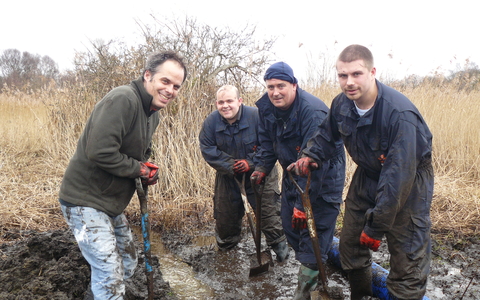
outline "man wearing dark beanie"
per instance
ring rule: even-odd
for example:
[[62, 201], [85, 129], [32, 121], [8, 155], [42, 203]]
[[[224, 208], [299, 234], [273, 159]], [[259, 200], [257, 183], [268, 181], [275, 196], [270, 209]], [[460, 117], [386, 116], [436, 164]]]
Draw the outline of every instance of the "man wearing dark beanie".
[[[283, 169], [281, 217], [284, 230], [289, 244], [295, 250], [296, 258], [301, 264], [298, 275], [298, 285], [293, 299], [310, 299], [310, 291], [314, 290], [318, 282], [318, 268], [313, 249], [312, 242], [306, 224], [306, 217], [300, 194], [289, 177], [286, 168], [298, 159], [301, 152], [320, 124], [326, 117], [329, 109], [321, 100], [298, 87], [298, 83], [290, 66], [283, 62], [277, 62], [268, 68], [264, 77], [267, 87], [267, 92], [255, 103], [259, 110], [259, 139], [262, 151], [255, 157], [255, 170], [250, 178], [257, 184], [261, 184], [264, 179], [270, 172], [278, 161]], [[326, 262], [328, 252], [332, 243], [335, 226], [341, 203], [345, 177], [345, 156], [343, 144], [338, 142], [336, 155], [311, 173], [311, 188], [309, 193], [323, 262]], [[295, 179], [303, 190], [305, 190], [306, 178], [294, 175]]]

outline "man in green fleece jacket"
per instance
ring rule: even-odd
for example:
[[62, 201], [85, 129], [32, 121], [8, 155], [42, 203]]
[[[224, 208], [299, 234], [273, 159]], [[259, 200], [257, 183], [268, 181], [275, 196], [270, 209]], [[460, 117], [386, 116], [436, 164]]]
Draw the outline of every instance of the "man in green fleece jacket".
[[125, 294], [124, 279], [131, 277], [137, 264], [137, 257], [131, 230], [123, 212], [129, 203], [135, 191], [135, 178], [140, 177], [144, 185], [156, 184], [158, 176], [158, 167], [147, 161], [150, 157], [152, 136], [159, 123], [159, 116], [157, 111], [163, 108], [177, 96], [179, 90], [187, 75], [187, 71], [183, 59], [173, 52], [153, 53], [147, 60], [143, 75], [129, 84], [115, 88], [97, 103], [78, 142], [77, 148], [65, 172], [59, 195], [62, 212], [77, 241], [82, 254], [91, 266], [91, 290], [87, 291], [88, 298], [94, 295], [96, 299], [122, 299]]

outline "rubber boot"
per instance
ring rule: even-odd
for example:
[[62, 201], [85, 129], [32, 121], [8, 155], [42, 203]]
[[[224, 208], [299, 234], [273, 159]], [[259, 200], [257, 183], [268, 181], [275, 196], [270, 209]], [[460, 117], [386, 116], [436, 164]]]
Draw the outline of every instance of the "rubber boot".
[[84, 295], [84, 300], [94, 300], [94, 296], [92, 291], [91, 288], [91, 282], [90, 282]]
[[297, 287], [294, 295], [293, 300], [307, 300], [311, 299], [310, 296], [310, 292], [314, 290], [318, 283], [318, 279], [319, 271], [311, 269], [307, 267], [302, 264], [299, 269]]
[[348, 277], [350, 285], [351, 291], [351, 300], [361, 300], [365, 296], [373, 296], [372, 289], [372, 276], [371, 267], [366, 267], [368, 268], [358, 269], [352, 270], [348, 272]]
[[289, 248], [286, 240], [283, 241], [276, 244], [272, 245], [272, 249], [276, 254], [276, 259], [278, 262], [282, 262], [288, 258], [289, 256]]

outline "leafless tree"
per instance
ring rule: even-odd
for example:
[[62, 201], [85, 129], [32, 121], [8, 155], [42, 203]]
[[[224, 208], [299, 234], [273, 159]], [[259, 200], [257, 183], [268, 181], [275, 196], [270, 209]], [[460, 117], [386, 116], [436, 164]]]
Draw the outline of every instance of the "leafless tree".
[[40, 56], [40, 55], [27, 52], [22, 53], [16, 49], [6, 49], [0, 56], [0, 65], [1, 83], [2, 85], [6, 84], [7, 86], [25, 90], [35, 90], [57, 79], [59, 73], [57, 65], [49, 56]]
[[84, 52], [77, 52], [74, 61], [74, 71], [78, 80], [83, 84], [88, 85], [89, 90], [99, 95], [99, 96], [107, 92], [111, 89], [117, 86], [129, 83], [133, 79], [140, 75], [143, 64], [145, 58], [141, 56], [137, 48], [127, 46], [124, 41], [111, 40], [107, 41], [101, 40], [95, 40], [91, 42], [91, 47]]
[[170, 20], [165, 18], [158, 19], [152, 15], [153, 23], [149, 24], [137, 21], [140, 31], [140, 35], [145, 41], [134, 46], [128, 46], [125, 42], [112, 40], [108, 41], [97, 40], [91, 42], [91, 47], [85, 52], [78, 52], [74, 60], [75, 72], [82, 82], [89, 85], [89, 89], [97, 91], [99, 96], [105, 93], [110, 89], [121, 84], [125, 84], [140, 75], [147, 56], [154, 51], [171, 50], [178, 52], [185, 58], [189, 74], [188, 83], [197, 87], [201, 85], [206, 94], [212, 95], [212, 90], [225, 83], [237, 85], [243, 92], [259, 84], [258, 80], [265, 70], [267, 65], [271, 60], [271, 49], [277, 38], [273, 37], [264, 41], [256, 38], [256, 26], [246, 25], [243, 29], [236, 31], [226, 27], [219, 28], [199, 23], [195, 18], [174, 19]]
[[34, 82], [40, 75], [39, 66], [40, 60], [40, 56], [37, 54], [32, 54], [28, 52], [23, 52], [22, 55], [20, 63], [21, 67], [21, 76], [24, 83], [28, 83], [30, 86], [34, 86], [36, 82]]
[[143, 33], [148, 50], [171, 49], [182, 54], [188, 62], [192, 77], [203, 82], [214, 81], [219, 85], [227, 83], [236, 85], [240, 87], [244, 87], [250, 84], [254, 84], [265, 70], [266, 66], [271, 60], [271, 50], [277, 38], [275, 37], [260, 41], [256, 36], [256, 26], [247, 24], [243, 29], [237, 31], [227, 27], [215, 27], [199, 23], [196, 18], [172, 19], [158, 18], [152, 15], [155, 22], [154, 26], [145, 24], [137, 21]]
[[21, 56], [22, 56], [20, 51], [16, 49], [6, 49], [0, 57], [0, 71], [2, 75], [2, 85], [5, 84], [9, 86], [16, 86], [20, 85], [21, 81], [21, 75], [22, 71], [21, 66]]
[[40, 73], [43, 77], [48, 78], [54, 79], [56, 80], [59, 74], [58, 64], [50, 57], [48, 56], [43, 56], [40, 61], [39, 68], [40, 69]]

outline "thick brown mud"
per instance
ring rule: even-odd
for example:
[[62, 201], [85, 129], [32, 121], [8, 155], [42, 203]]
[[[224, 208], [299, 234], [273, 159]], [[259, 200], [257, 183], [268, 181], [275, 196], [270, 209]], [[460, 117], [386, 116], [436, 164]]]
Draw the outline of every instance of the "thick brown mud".
[[[251, 260], [255, 252], [254, 244], [247, 230], [238, 246], [228, 251], [219, 251], [216, 247], [211, 228], [190, 234], [175, 232], [153, 235], [152, 244], [153, 263], [155, 271], [154, 285], [155, 299], [292, 299], [297, 281], [298, 263], [295, 259], [293, 250], [290, 250], [290, 259], [282, 263], [275, 262], [266, 273], [253, 277], [249, 277], [250, 267], [255, 265]], [[62, 229], [48, 232], [23, 232], [3, 230], [3, 239], [12, 241], [0, 244], [0, 299], [82, 299], [90, 278], [90, 270], [88, 264], [83, 258], [69, 230]], [[433, 300], [443, 300], [460, 299], [467, 300], [480, 299], [479, 261], [480, 255], [480, 241], [476, 238], [457, 240], [453, 243], [443, 242], [432, 244], [433, 254], [431, 268], [426, 297]], [[126, 284], [126, 299], [146, 299], [147, 295], [141, 241], [137, 241], [137, 250], [139, 254], [139, 264], [134, 276]], [[342, 291], [345, 299], [349, 299], [348, 285], [341, 270], [329, 264], [327, 270], [330, 286]], [[387, 269], [389, 255], [383, 244], [381, 248], [374, 256], [374, 261]], [[180, 277], [173, 277], [168, 274], [175, 271], [180, 271]], [[172, 257], [171, 262], [161, 264], [167, 256]], [[185, 269], [189, 269], [189, 274], [185, 273]]]
[[[85, 291], [90, 281], [90, 267], [81, 254], [69, 229], [46, 232], [5, 232], [3, 239], [13, 239], [18, 241], [3, 243], [0, 247], [0, 300], [31, 300], [35, 299], [50, 300], [83, 299]], [[138, 300], [147, 298], [146, 281], [144, 270], [142, 246], [137, 241], [137, 249], [139, 253], [139, 262], [134, 276], [126, 282], [126, 300]], [[177, 299], [171, 291], [169, 284], [164, 281], [160, 272], [155, 272], [154, 281], [155, 299]], [[159, 265], [158, 258], [154, 257], [152, 261], [153, 267], [157, 269]]]

